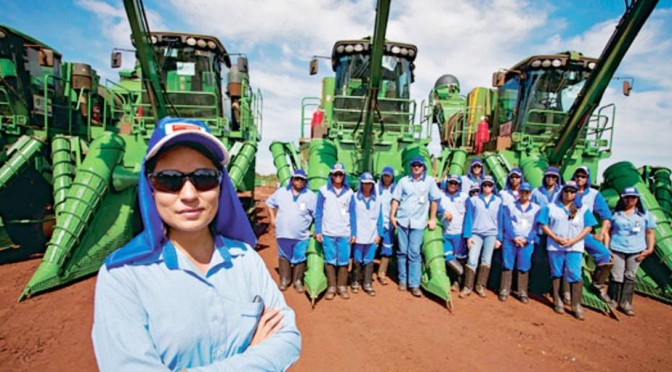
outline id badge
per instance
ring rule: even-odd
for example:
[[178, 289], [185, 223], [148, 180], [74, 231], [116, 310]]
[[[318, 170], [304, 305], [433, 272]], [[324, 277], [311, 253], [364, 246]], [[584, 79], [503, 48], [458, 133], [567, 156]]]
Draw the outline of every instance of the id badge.
[[631, 231], [634, 233], [640, 233], [641, 231], [641, 227], [639, 226], [634, 226]]
[[347, 208], [341, 208], [341, 214], [342, 216], [346, 216], [347, 212]]
[[306, 209], [306, 204], [305, 202], [301, 202], [299, 205], [299, 210], [301, 211], [305, 211]]
[[576, 218], [572, 219], [572, 225], [575, 226], [579, 226], [579, 220], [575, 217]]
[[422, 204], [426, 203], [425, 196], [420, 196], [419, 199], [420, 204]]
[[521, 225], [522, 227], [526, 227], [530, 225], [529, 224], [527, 220], [525, 219], [521, 219]]

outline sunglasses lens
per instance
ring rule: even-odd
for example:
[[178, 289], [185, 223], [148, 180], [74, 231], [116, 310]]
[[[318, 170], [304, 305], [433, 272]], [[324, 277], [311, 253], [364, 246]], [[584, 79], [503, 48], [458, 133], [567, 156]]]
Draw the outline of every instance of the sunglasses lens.
[[186, 179], [186, 177], [183, 173], [175, 171], [168, 170], [155, 173], [150, 176], [150, 181], [154, 189], [161, 192], [172, 192], [170, 193], [178, 192], [182, 187]]
[[220, 182], [220, 175], [218, 170], [212, 169], [205, 169], [198, 169], [191, 174], [190, 177], [191, 181], [196, 189], [199, 191], [208, 191], [213, 189], [219, 186]]

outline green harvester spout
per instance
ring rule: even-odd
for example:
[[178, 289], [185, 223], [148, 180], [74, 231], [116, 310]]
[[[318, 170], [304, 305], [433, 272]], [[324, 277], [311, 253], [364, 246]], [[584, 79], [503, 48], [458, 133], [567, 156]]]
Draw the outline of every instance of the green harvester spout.
[[423, 240], [422, 252], [423, 258], [423, 272], [421, 278], [421, 286], [428, 292], [444, 300], [448, 309], [452, 311], [451, 286], [451, 282], [447, 274], [444, 254], [443, 249], [443, 237], [441, 228], [437, 227], [435, 230], [425, 229]]
[[240, 189], [245, 177], [249, 170], [250, 166], [254, 164], [257, 145], [250, 142], [240, 142], [235, 145], [239, 145], [234, 154], [228, 171], [233, 184], [236, 189]]

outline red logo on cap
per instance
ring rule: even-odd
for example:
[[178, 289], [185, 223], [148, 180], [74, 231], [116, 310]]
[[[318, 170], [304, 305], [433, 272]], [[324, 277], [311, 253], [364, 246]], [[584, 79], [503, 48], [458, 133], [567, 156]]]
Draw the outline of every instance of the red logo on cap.
[[175, 124], [170, 124], [166, 126], [166, 134], [170, 134], [183, 131], [197, 131], [204, 132], [205, 130], [201, 127], [197, 125], [190, 124], [184, 123], [177, 123]]

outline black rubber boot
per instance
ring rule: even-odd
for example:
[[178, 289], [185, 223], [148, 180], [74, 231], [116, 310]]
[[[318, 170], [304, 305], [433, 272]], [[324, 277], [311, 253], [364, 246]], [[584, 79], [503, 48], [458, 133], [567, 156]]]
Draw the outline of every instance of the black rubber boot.
[[380, 257], [380, 262], [377, 274], [378, 281], [383, 285], [388, 285], [387, 272], [389, 264], [390, 258], [385, 256]]
[[635, 289], [635, 281], [627, 279], [624, 280], [623, 286], [619, 303], [620, 310], [624, 313], [629, 316], [634, 316], [635, 314], [632, 305]]
[[482, 298], [486, 298], [486, 287], [490, 271], [490, 266], [481, 265], [478, 270], [478, 273], [475, 288], [475, 292]]
[[324, 298], [327, 300], [333, 300], [336, 294], [336, 267], [332, 265], [326, 264], [326, 272], [328, 287]]
[[469, 296], [472, 292], [472, 291], [474, 284], [475, 273], [473, 269], [471, 267], [467, 266], [466, 266], [465, 273], [464, 285], [459, 295], [460, 298], [465, 298]]
[[357, 294], [359, 292], [361, 280], [361, 263], [357, 262], [353, 260], [353, 268], [351, 280], [351, 289], [353, 294]]
[[350, 298], [347, 290], [348, 270], [348, 266], [339, 266], [337, 274], [337, 293], [341, 298], [346, 300]]
[[529, 272], [520, 272], [520, 270], [517, 274], [517, 278], [518, 296], [519, 300], [524, 303], [529, 303], [528, 290]]
[[463, 265], [456, 259], [449, 261], [446, 262], [447, 267], [452, 271], [458, 276], [459, 276], [463, 275], [464, 271]]
[[581, 305], [582, 300], [583, 282], [579, 281], [580, 282], [570, 283], [571, 293], [571, 302], [572, 310], [576, 319], [581, 320], [585, 320], [583, 309]]
[[552, 292], [554, 307], [554, 311], [559, 314], [565, 314], [564, 304], [560, 293], [562, 285], [561, 282], [564, 282], [563, 278], [552, 278]]
[[621, 282], [616, 282], [612, 279], [609, 284], [609, 294], [612, 301], [610, 304], [611, 307], [618, 307], [620, 300], [623, 287], [623, 283]]
[[500, 301], [506, 301], [510, 293], [511, 288], [512, 276], [512, 270], [503, 270], [501, 274], [500, 283], [499, 295], [498, 297]]
[[370, 296], [375, 296], [375, 292], [372, 286], [373, 278], [372, 279], [373, 273], [373, 263], [369, 263], [365, 265], [364, 264], [363, 275], [363, 290]]
[[279, 273], [279, 288], [281, 291], [285, 291], [291, 283], [291, 268], [290, 263], [287, 259], [280, 257], [279, 260], [279, 269], [278, 267]]
[[306, 266], [306, 262], [303, 262], [299, 263], [294, 266], [293, 277], [293, 283], [295, 291], [300, 294], [304, 293], [305, 289], [303, 285], [303, 278], [305, 271]]
[[603, 301], [611, 305], [612, 301], [608, 293], [608, 288], [606, 282], [610, 275], [611, 270], [613, 263], [603, 264], [604, 265], [597, 266], [593, 274], [592, 283], [591, 287], [596, 293], [600, 298]]

